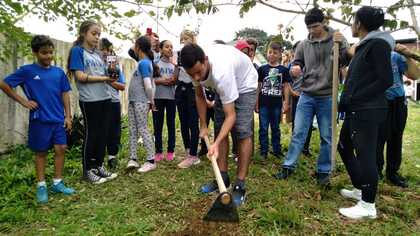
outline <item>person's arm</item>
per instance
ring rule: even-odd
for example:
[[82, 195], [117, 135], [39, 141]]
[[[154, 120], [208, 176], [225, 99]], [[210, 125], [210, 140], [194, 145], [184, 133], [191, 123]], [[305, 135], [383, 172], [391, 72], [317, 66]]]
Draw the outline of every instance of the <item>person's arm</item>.
[[38, 108], [38, 104], [34, 101], [30, 100], [28, 100], [17, 94], [15, 90], [6, 83], [4, 81], [0, 80], [0, 89], [8, 96], [20, 104], [24, 107], [31, 110], [34, 110]]
[[220, 144], [220, 143], [224, 138], [228, 137], [229, 133], [233, 127], [235, 123], [236, 119], [236, 115], [234, 102], [230, 102], [232, 103], [223, 104], [223, 109], [225, 117], [225, 118], [220, 131], [217, 137], [216, 138], [215, 143]]
[[288, 112], [290, 107], [289, 108], [290, 89], [291, 91], [290, 82], [289, 84], [288, 82], [283, 84], [283, 113], [287, 113]]
[[62, 96], [64, 108], [65, 114], [64, 126], [68, 132], [72, 130], [72, 123], [71, 112], [70, 97], [70, 93], [69, 91], [67, 92], [62, 93]]
[[305, 43], [301, 42], [297, 47], [293, 61], [291, 64], [290, 71], [290, 76], [295, 77], [299, 77], [302, 73], [302, 68], [304, 68], [305, 64], [304, 57], [303, 44]]
[[395, 51], [403, 55], [406, 59], [407, 69], [404, 73], [408, 78], [415, 80], [420, 78], [420, 66], [417, 65], [415, 61], [415, 60], [412, 59], [411, 56], [414, 52], [404, 45], [400, 44], [397, 44], [395, 48]]
[[110, 85], [110, 86], [118, 90], [123, 91], [125, 90], [125, 84], [120, 82], [115, 81], [108, 84]]
[[77, 70], [76, 72], [75, 70], [75, 77], [79, 82], [86, 83], [105, 82], [111, 82], [115, 81], [115, 78], [113, 78], [106, 76], [90, 75], [82, 71]]

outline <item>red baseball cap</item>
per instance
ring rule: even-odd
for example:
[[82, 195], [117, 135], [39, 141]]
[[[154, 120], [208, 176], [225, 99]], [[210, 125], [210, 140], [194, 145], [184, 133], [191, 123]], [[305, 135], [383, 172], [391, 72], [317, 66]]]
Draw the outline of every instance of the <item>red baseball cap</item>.
[[250, 49], [251, 48], [249, 44], [244, 40], [238, 40], [235, 45], [236, 48], [240, 50], [242, 50], [246, 48]]

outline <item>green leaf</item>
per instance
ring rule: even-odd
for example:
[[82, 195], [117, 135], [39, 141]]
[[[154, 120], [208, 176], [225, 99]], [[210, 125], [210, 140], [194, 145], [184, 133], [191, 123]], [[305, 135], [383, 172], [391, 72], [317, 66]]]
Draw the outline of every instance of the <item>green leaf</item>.
[[127, 17], [131, 17], [135, 16], [137, 12], [135, 10], [132, 10], [125, 12], [123, 15]]

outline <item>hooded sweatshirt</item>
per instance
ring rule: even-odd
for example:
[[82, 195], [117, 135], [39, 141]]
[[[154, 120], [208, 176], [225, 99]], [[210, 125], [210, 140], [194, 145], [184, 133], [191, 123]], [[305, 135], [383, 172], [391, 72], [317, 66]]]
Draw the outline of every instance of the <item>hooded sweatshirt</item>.
[[[329, 96], [332, 94], [333, 60], [332, 53], [333, 43], [333, 36], [334, 30], [329, 27], [324, 28], [328, 34], [326, 38], [320, 41], [314, 40], [310, 33], [308, 37], [297, 46], [294, 60], [292, 64], [295, 65], [299, 65], [303, 70], [303, 81], [301, 87], [303, 92], [311, 96]], [[347, 64], [350, 59], [347, 54], [347, 49], [349, 45], [345, 39], [340, 45], [340, 55], [339, 60], [341, 64]]]
[[356, 48], [355, 54], [349, 66], [348, 72], [348, 76], [345, 82], [344, 89], [340, 99], [339, 110], [344, 112], [370, 110], [375, 109], [387, 109], [387, 101], [385, 96], [385, 92], [393, 83], [393, 76], [391, 62], [391, 52], [395, 46], [395, 41], [389, 33], [378, 31], [371, 31], [365, 38], [361, 40]]

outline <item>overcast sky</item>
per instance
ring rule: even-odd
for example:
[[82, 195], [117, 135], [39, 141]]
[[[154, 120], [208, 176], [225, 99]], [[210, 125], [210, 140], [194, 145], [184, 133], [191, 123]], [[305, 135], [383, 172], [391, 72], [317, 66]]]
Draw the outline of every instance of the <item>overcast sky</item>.
[[[219, 10], [216, 14], [210, 15], [185, 14], [181, 16], [174, 16], [168, 20], [158, 20], [163, 27], [158, 25], [156, 21], [156, 17], [150, 17], [146, 12], [135, 17], [131, 21], [132, 26], [139, 27], [144, 34], [147, 27], [152, 27], [154, 32], [158, 31], [161, 40], [168, 39], [172, 41], [176, 48], [179, 47], [179, 33], [185, 28], [194, 30], [198, 27], [199, 31], [198, 40], [199, 44], [208, 44], [217, 39], [228, 41], [232, 40], [236, 32], [246, 27], [255, 28], [263, 30], [269, 34], [278, 34], [278, 24], [289, 25], [294, 27], [293, 33], [295, 41], [300, 40], [306, 37], [307, 33], [306, 27], [303, 21], [303, 16], [281, 12], [258, 4], [241, 18], [239, 16], [239, 7], [231, 6], [220, 6]], [[32, 33], [39, 33], [46, 34], [54, 38], [66, 41], [74, 41], [76, 37], [74, 32], [68, 32], [67, 28], [63, 20], [51, 23], [46, 27], [44, 21], [31, 17], [27, 17], [23, 23], [24, 28]], [[104, 33], [103, 36], [110, 38], [119, 49], [120, 55], [126, 56], [126, 52], [131, 43], [118, 40]], [[350, 28], [341, 24], [331, 22], [331, 26], [343, 32], [350, 42], [358, 41], [351, 37]], [[295, 4], [291, 4], [286, 2], [294, 2], [289, 0], [277, 0], [269, 2], [290, 9], [300, 9]], [[408, 30], [394, 34], [395, 38], [411, 38], [415, 37], [415, 33]], [[398, 18], [411, 22], [410, 15], [408, 10], [399, 11]], [[375, 0], [371, 2], [380, 6], [389, 5], [389, 2], [395, 2], [397, 1]], [[119, 8], [123, 12], [133, 8], [133, 5], [129, 5], [120, 3]], [[141, 7], [147, 12], [155, 9], [148, 7]], [[415, 11], [418, 17], [420, 14], [420, 10], [418, 6]], [[161, 17], [164, 10], [160, 10]], [[297, 0], [300, 2], [306, 2], [302, 0]], [[337, 12], [335, 15], [340, 16]]]

